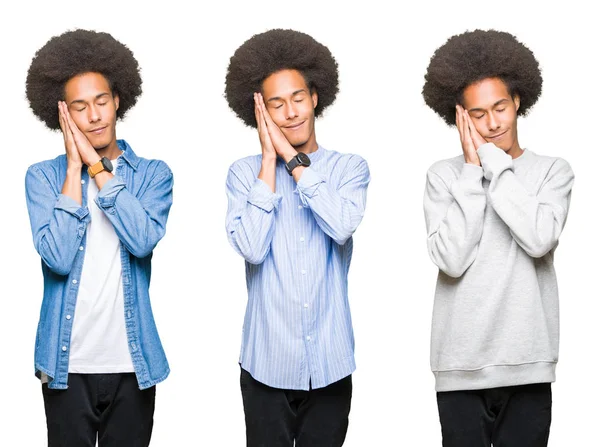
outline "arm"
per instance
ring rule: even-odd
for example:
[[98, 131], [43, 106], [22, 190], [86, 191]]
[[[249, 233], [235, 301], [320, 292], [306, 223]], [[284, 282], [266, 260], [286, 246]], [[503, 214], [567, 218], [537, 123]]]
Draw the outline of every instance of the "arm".
[[149, 255], [166, 232], [166, 224], [172, 202], [173, 174], [165, 163], [161, 161], [155, 161], [153, 166], [149, 167], [147, 174], [150, 178], [142, 188], [140, 194], [136, 197], [128, 190], [124, 181], [117, 176], [113, 177], [105, 183], [95, 199], [96, 204], [105, 214], [112, 224], [120, 240], [128, 251], [136, 257], [141, 258]]
[[570, 201], [571, 190], [574, 182], [574, 175], [569, 165], [565, 160], [559, 159], [555, 160], [546, 175], [538, 192], [534, 193], [528, 191], [515, 175], [513, 171], [513, 162], [511, 157], [491, 143], [481, 145], [478, 151], [486, 177], [490, 181], [489, 194], [491, 204], [496, 212], [509, 228], [512, 236], [519, 245], [531, 256], [537, 258], [544, 256], [557, 245], [559, 237], [566, 222]]
[[239, 162], [230, 167], [226, 182], [226, 190], [228, 201], [228, 209], [226, 219], [226, 227], [229, 241], [235, 250], [247, 261], [252, 264], [261, 264], [269, 253], [274, 231], [276, 210], [281, 200], [281, 196], [272, 192], [269, 186], [262, 179], [257, 179], [251, 168], [245, 163]]
[[53, 189], [45, 173], [35, 166], [31, 166], [27, 172], [25, 182], [27, 205], [35, 248], [48, 268], [58, 275], [68, 275], [83, 238], [87, 225], [90, 220], [89, 212], [87, 207], [83, 207], [72, 198]]
[[309, 167], [304, 169], [297, 185], [299, 196], [304, 206], [310, 208], [320, 228], [339, 245], [344, 245], [355, 231], [363, 218], [366, 204], [367, 189], [370, 179], [370, 174], [368, 166], [365, 160], [358, 156], [351, 156], [346, 166], [339, 185], [334, 185], [327, 181], [324, 176]]
[[427, 174], [427, 179], [424, 200], [424, 208], [428, 239], [427, 242], [429, 254], [434, 263], [447, 275], [457, 278], [463, 275], [476, 258], [479, 244], [482, 235], [486, 198], [485, 192], [482, 185], [483, 172], [481, 167], [471, 164], [465, 163], [458, 178], [448, 187], [439, 175], [430, 170]]

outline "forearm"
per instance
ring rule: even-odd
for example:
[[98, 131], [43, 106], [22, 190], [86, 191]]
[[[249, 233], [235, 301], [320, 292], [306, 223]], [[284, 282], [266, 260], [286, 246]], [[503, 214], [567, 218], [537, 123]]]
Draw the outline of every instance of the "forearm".
[[367, 187], [370, 180], [369, 170], [366, 162], [362, 161], [347, 167], [347, 175], [341, 179], [340, 183], [337, 187], [332, 184], [322, 175], [311, 168], [303, 168], [302, 174], [297, 184], [299, 195], [304, 206], [310, 208], [319, 227], [339, 245], [343, 245], [353, 234], [362, 220], [365, 211]]
[[246, 194], [244, 188], [240, 188], [240, 183], [236, 175], [230, 172], [227, 184], [228, 206], [226, 221], [226, 227], [229, 241], [235, 250], [248, 262], [254, 264], [262, 263], [270, 251], [271, 242], [274, 235], [276, 210], [281, 200], [281, 196], [274, 194], [263, 180], [257, 178]]
[[147, 187], [139, 198], [132, 194], [126, 187], [125, 183], [118, 177], [114, 176], [106, 182], [95, 199], [96, 203], [110, 221], [118, 237], [128, 251], [136, 257], [142, 258], [149, 255], [166, 232], [166, 224], [172, 201], [172, 175], [169, 171], [154, 183]]
[[478, 247], [482, 236], [486, 199], [485, 191], [482, 185], [482, 179], [483, 173], [480, 167], [465, 163], [458, 179], [448, 188], [437, 174], [429, 171], [424, 200], [424, 206], [428, 236], [427, 242], [430, 257], [439, 269], [448, 275], [454, 277], [460, 277], [476, 259]]
[[259, 171], [258, 179], [262, 180], [269, 188], [274, 194], [276, 190], [276, 157], [267, 158], [263, 155], [262, 163], [260, 173]]
[[72, 199], [81, 206], [82, 203], [82, 194], [81, 171], [81, 166], [75, 166], [73, 167], [69, 166], [66, 175], [61, 192], [64, 195]]
[[479, 149], [486, 172], [486, 177], [490, 178], [489, 194], [491, 205], [510, 230], [511, 234], [517, 243], [532, 257], [539, 257], [543, 256], [555, 247], [566, 221], [574, 176], [567, 163], [559, 159], [550, 167], [539, 191], [534, 192], [527, 189], [520, 179], [515, 175], [511, 158], [499, 149], [493, 146]]
[[[73, 262], [81, 244], [88, 223], [90, 219], [88, 208], [82, 206], [71, 197], [65, 194], [59, 194], [48, 181], [45, 173], [33, 166], [28, 171], [26, 177], [26, 197], [34, 245], [44, 263], [55, 273], [61, 275], [66, 275], [70, 272]], [[64, 182], [63, 188], [68, 192], [73, 180]], [[81, 184], [79, 180], [79, 187], [81, 190]]]

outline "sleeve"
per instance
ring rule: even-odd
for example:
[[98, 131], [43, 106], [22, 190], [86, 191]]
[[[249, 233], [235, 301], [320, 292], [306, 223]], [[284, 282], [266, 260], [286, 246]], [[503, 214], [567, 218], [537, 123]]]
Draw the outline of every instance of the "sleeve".
[[235, 250], [248, 262], [252, 264], [262, 264], [269, 252], [275, 226], [275, 215], [282, 198], [279, 194], [273, 193], [265, 182], [257, 178], [248, 165], [244, 163], [237, 163], [230, 167], [226, 181], [226, 192], [228, 200], [228, 209], [226, 217], [226, 228], [229, 241]]
[[570, 201], [571, 191], [574, 181], [574, 175], [570, 166], [565, 160], [558, 158], [554, 160], [543, 181], [537, 194], [533, 193], [526, 188], [514, 174], [512, 157], [491, 143], [486, 143], [479, 148], [478, 152], [486, 177], [490, 181], [489, 194], [491, 204], [496, 212], [509, 228], [512, 236], [519, 245], [531, 256], [537, 258], [544, 256], [558, 244], [558, 240], [566, 222]]
[[427, 232], [427, 244], [430, 257], [440, 270], [449, 276], [457, 278], [463, 275], [476, 258], [479, 244], [481, 240], [486, 202], [485, 191], [482, 184], [483, 172], [481, 167], [465, 163], [458, 178], [448, 187], [441, 177], [430, 169], [427, 174], [426, 186], [424, 197], [424, 207]]
[[366, 161], [359, 156], [354, 155], [349, 160], [339, 185], [335, 186], [330, 183], [320, 174], [309, 167], [304, 170], [297, 184], [297, 189], [304, 206], [310, 208], [320, 228], [339, 245], [344, 245], [356, 230], [364, 215], [366, 203], [367, 189], [370, 179], [370, 172]]
[[148, 256], [153, 250], [165, 233], [168, 215], [172, 204], [173, 174], [164, 161], [158, 161], [147, 184], [136, 197], [128, 190], [124, 181], [116, 175], [106, 182], [96, 197], [95, 202], [111, 222], [119, 239], [130, 253], [134, 256], [140, 258]]
[[83, 207], [71, 198], [56, 191], [52, 186], [45, 173], [36, 166], [32, 166], [27, 171], [25, 180], [26, 198], [34, 245], [41, 258], [51, 271], [59, 275], [69, 275], [88, 223], [90, 219], [88, 207]]

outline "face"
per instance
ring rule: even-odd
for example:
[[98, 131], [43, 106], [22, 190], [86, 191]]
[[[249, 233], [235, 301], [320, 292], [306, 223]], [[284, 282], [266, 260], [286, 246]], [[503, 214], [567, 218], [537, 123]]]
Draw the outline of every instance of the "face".
[[517, 130], [517, 111], [519, 107], [520, 101], [518, 96], [512, 97], [503, 81], [497, 78], [488, 78], [468, 86], [463, 93], [463, 106], [469, 113], [479, 134], [488, 142], [492, 142], [498, 147], [507, 152], [518, 149]]
[[75, 76], [65, 84], [65, 99], [71, 115], [77, 126], [88, 139], [96, 150], [104, 149], [112, 144], [116, 144], [116, 114], [119, 104], [119, 97], [113, 95], [107, 80], [102, 74], [90, 72]]
[[316, 92], [311, 92], [303, 76], [296, 70], [282, 70], [267, 77], [262, 83], [262, 92], [268, 112], [273, 120], [293, 147], [298, 149], [308, 145], [316, 147], [316, 139], [314, 131], [314, 110], [317, 105], [318, 97]]

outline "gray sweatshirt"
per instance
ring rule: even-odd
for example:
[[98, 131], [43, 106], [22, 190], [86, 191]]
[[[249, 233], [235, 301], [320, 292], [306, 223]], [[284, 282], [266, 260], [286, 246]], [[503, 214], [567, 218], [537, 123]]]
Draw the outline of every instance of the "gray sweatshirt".
[[436, 391], [479, 389], [554, 381], [559, 341], [559, 312], [557, 284], [553, 262], [554, 252], [567, 217], [574, 175], [568, 163], [563, 159], [538, 155], [528, 150], [515, 160], [491, 143], [486, 143], [477, 150], [482, 166], [466, 164], [463, 155], [436, 163], [428, 170], [424, 202], [429, 255], [439, 269], [433, 312], [431, 347], [431, 367], [436, 379]]

